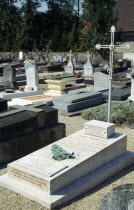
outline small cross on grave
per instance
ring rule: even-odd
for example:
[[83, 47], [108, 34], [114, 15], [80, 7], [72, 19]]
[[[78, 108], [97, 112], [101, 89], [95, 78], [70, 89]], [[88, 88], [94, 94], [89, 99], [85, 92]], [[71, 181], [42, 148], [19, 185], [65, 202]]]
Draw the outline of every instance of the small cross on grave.
[[110, 68], [109, 77], [110, 75], [109, 81], [110, 79], [109, 86], [109, 94], [108, 109], [108, 122], [110, 122], [111, 112], [111, 94], [112, 86], [112, 82], [113, 74], [112, 76], [113, 70], [113, 57], [114, 49], [119, 48], [120, 48], [130, 49], [130, 45], [128, 44], [127, 44], [124, 46], [116, 45], [114, 44], [114, 40], [115, 26], [112, 26], [111, 29], [111, 41], [110, 45], [103, 45], [97, 44], [95, 47], [100, 50], [100, 48], [107, 49], [111, 50], [110, 51]]

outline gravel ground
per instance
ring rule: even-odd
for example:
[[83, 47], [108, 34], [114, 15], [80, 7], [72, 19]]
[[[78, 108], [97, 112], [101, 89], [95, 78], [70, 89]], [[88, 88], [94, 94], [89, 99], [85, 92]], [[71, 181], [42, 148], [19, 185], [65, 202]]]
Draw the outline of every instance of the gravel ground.
[[[99, 185], [78, 197], [70, 202], [69, 202], [58, 209], [67, 210], [98, 210], [98, 206], [100, 198], [103, 196], [111, 189], [119, 185], [123, 184], [127, 184], [134, 183], [134, 164], [126, 169], [115, 175], [109, 178]], [[43, 210], [47, 209], [41, 206], [41, 205], [27, 199], [17, 194], [7, 190], [0, 187], [0, 210]], [[77, 131], [83, 128], [83, 124], [86, 120], [82, 119], [81, 116], [70, 117], [59, 115], [59, 122], [65, 123], [66, 125], [66, 134], [68, 135]], [[127, 134], [128, 138], [128, 150], [134, 151], [134, 142], [133, 144], [134, 137], [134, 129], [132, 129], [125, 127], [116, 127], [116, 131], [122, 133]], [[0, 170], [0, 175], [6, 173], [6, 168]]]

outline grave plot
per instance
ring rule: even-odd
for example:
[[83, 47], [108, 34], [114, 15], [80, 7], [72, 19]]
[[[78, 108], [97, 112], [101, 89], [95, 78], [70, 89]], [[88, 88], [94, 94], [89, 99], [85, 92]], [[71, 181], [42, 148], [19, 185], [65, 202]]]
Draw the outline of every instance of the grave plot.
[[[131, 88], [132, 87], [125, 87], [127, 88], [123, 87], [125, 88], [116, 88], [115, 90], [115, 88], [111, 90], [111, 99], [114, 100], [120, 101], [125, 100], [130, 96]], [[108, 99], [109, 91], [107, 91], [102, 94]]]
[[75, 93], [74, 91], [74, 93], [58, 97], [56, 97], [52, 99], [54, 107], [59, 109], [60, 110], [67, 112], [73, 112], [77, 111], [91, 107], [101, 104], [105, 102], [105, 98], [106, 97], [102, 96], [102, 93], [92, 92], [79, 92]]
[[[126, 167], [133, 163], [134, 159], [134, 153], [126, 151], [127, 137], [125, 134], [115, 133], [115, 124], [92, 120], [93, 121], [86, 122], [83, 129], [60, 140], [37, 151], [9, 164], [8, 163], [7, 174], [0, 176], [0, 186], [1, 186], [10, 190], [18, 193], [50, 209], [54, 209], [64, 203], [66, 203], [80, 194], [92, 188]], [[53, 158], [52, 149], [53, 146], [58, 146], [65, 151], [66, 157], [59, 161]], [[70, 158], [73, 151], [76, 158]], [[60, 153], [56, 154], [60, 156]]]
[[58, 110], [48, 106], [40, 104], [36, 104], [36, 105], [27, 106], [23, 107], [19, 106], [14, 106], [14, 110], [13, 110], [3, 113], [0, 114], [0, 163], [4, 163], [21, 157], [47, 145], [65, 136], [65, 125], [60, 123], [58, 123]]
[[29, 60], [28, 63], [25, 64], [26, 74], [27, 85], [26, 85], [24, 91], [16, 90], [16, 85], [15, 87], [16, 81], [16, 69], [15, 69], [18, 65], [19, 64], [15, 64], [7, 65], [5, 66], [3, 76], [3, 80], [0, 84], [4, 86], [5, 91], [0, 92], [0, 97], [5, 99], [8, 100], [12, 100], [12, 98], [17, 98], [27, 96], [37, 95], [41, 95], [43, 92], [40, 88], [39, 86], [38, 75], [36, 63], [34, 60]]

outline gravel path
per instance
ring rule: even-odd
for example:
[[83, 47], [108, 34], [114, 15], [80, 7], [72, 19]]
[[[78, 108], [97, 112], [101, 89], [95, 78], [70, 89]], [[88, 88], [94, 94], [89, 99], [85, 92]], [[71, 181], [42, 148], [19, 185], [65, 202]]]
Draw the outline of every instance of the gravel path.
[[[104, 182], [93, 189], [89, 191], [70, 202], [58, 209], [67, 210], [98, 210], [98, 205], [100, 198], [106, 194], [109, 190], [119, 185], [123, 184], [134, 183], [134, 165], [109, 178]], [[41, 206], [41, 205], [27, 199], [17, 194], [7, 190], [0, 187], [0, 210], [43, 210], [47, 209]], [[66, 116], [59, 115], [59, 122], [65, 123], [66, 125], [66, 131], [67, 135], [68, 135], [77, 131], [83, 128], [83, 124], [86, 120], [82, 119], [81, 116], [71, 117], [70, 118]], [[122, 133], [127, 134], [128, 138], [128, 150], [134, 151], [134, 142], [133, 144], [134, 136], [134, 129], [132, 129], [125, 127], [116, 127], [116, 131]], [[4, 170], [0, 170], [0, 175], [6, 173], [6, 169], [2, 169]]]

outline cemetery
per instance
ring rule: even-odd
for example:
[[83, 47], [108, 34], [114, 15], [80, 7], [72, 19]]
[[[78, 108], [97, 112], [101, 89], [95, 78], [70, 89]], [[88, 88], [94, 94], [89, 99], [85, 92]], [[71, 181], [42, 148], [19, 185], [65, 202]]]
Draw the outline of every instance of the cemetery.
[[134, 27], [133, 23], [134, 15], [133, 11], [134, 2], [122, 0], [112, 1], [108, 0], [94, 1], [88, 0], [69, 1], [50, 1], [27, 0], [23, 1], [13, 0], [11, 1], [2, 1], [0, 5], [0, 93], [0, 210], [14, 209], [35, 210], [59, 209], [94, 210], [134, 210], [134, 92]]

